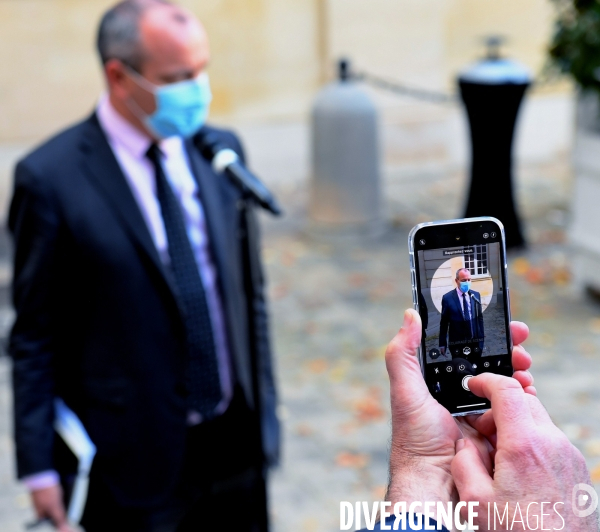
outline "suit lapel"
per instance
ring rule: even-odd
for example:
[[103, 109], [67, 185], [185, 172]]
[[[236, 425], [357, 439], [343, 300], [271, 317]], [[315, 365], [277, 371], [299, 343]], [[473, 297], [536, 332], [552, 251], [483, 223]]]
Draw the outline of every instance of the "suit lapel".
[[103, 195], [127, 230], [132, 239], [141, 251], [148, 257], [159, 272], [169, 287], [172, 293], [175, 293], [173, 284], [163, 265], [142, 214], [123, 173], [102, 130], [95, 114], [87, 121], [82, 146], [85, 174]]

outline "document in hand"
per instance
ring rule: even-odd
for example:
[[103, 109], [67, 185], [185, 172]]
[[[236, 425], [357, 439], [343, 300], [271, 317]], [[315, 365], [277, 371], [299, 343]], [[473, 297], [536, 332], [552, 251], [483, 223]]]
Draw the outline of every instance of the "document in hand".
[[55, 398], [55, 429], [78, 460], [78, 469], [67, 513], [68, 520], [72, 523], [79, 523], [81, 519], [87, 498], [89, 482], [89, 474], [96, 451], [96, 448], [78, 417], [64, 402], [61, 398]]

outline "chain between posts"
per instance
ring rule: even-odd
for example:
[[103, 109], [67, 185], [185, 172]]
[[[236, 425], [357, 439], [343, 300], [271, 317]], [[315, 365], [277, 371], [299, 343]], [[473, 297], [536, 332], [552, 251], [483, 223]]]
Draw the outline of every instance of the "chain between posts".
[[457, 95], [446, 94], [441, 92], [418, 88], [409, 86], [405, 84], [393, 81], [364, 72], [351, 73], [351, 79], [367, 83], [375, 87], [401, 95], [412, 97], [418, 99], [441, 104], [456, 103], [460, 100]]
[[[380, 77], [363, 71], [349, 73], [348, 78], [357, 81], [363, 82], [386, 91], [432, 103], [443, 104], [452, 104], [459, 103], [460, 97], [456, 94], [450, 94], [437, 91], [419, 88], [411, 86], [405, 84]], [[541, 75], [531, 83], [531, 90], [535, 91], [549, 85], [555, 84], [561, 81], [559, 77]]]

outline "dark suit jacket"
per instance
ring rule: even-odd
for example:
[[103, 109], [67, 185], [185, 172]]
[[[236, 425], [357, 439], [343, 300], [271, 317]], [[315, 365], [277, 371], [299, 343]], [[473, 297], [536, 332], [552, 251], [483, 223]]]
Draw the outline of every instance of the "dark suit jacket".
[[[471, 326], [469, 326], [469, 322], [465, 321], [459, 297], [455, 288], [453, 290], [445, 294], [442, 299], [442, 307], [440, 324], [439, 343], [439, 347], [445, 347], [454, 342], [461, 342], [470, 340], [472, 338], [484, 338], [484, 332], [483, 317], [480, 304], [471, 298]], [[471, 292], [480, 303], [481, 297], [478, 292], [471, 290]], [[483, 347], [483, 340], [479, 342], [482, 349]]]
[[[164, 269], [140, 211], [95, 115], [58, 135], [17, 164], [9, 223], [16, 244], [13, 295], [17, 316], [10, 339], [14, 376], [15, 434], [19, 477], [58, 467], [53, 460], [53, 398], [58, 395], [77, 413], [97, 447], [96, 465], [119, 500], [127, 504], [150, 505], [161, 499], [176, 482], [182, 461], [186, 431], [185, 336], [181, 311], [168, 275]], [[257, 270], [251, 279], [247, 266], [250, 261], [259, 266], [257, 238], [248, 247], [248, 237], [256, 236], [254, 213], [246, 214], [240, 191], [224, 177], [216, 174], [188, 140], [187, 145], [193, 172], [198, 182], [223, 299], [225, 320], [235, 377], [250, 405], [262, 422], [262, 446], [265, 462], [276, 462], [279, 446], [279, 428], [275, 413], [275, 392], [268, 338], [262, 274]], [[225, 144], [242, 155], [238, 139], [229, 132], [217, 131]]]

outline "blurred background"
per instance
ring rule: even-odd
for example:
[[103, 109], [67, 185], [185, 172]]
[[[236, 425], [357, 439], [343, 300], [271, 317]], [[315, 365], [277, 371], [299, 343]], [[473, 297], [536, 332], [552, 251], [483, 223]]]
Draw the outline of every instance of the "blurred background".
[[[555, 420], [587, 457], [595, 483], [600, 483], [600, 389], [600, 316], [593, 273], [600, 270], [600, 217], [594, 218], [596, 199], [600, 199], [600, 149], [595, 100], [582, 109], [584, 120], [575, 119], [585, 100], [570, 77], [550, 74], [547, 65], [560, 2], [537, 0], [181, 0], [205, 23], [211, 43], [212, 123], [234, 128], [244, 140], [250, 166], [278, 196], [287, 214], [281, 221], [264, 216], [264, 259], [267, 270], [281, 403], [280, 414], [285, 424], [284, 459], [271, 484], [271, 505], [276, 532], [295, 530], [314, 532], [338, 529], [340, 501], [377, 500], [384, 496], [389, 431], [387, 378], [383, 361], [384, 347], [400, 326], [403, 310], [412, 304], [406, 240], [410, 228], [418, 222], [463, 216], [468, 187], [470, 156], [468, 122], [459, 98], [435, 101], [352, 82], [372, 100], [378, 116], [382, 227], [376, 238], [316, 234], [308, 222], [311, 178], [311, 109], [321, 87], [336, 80], [336, 60], [346, 56], [356, 72], [451, 96], [457, 94], [457, 74], [485, 55], [485, 38], [491, 34], [505, 37], [501, 53], [526, 65], [535, 81], [527, 93], [518, 118], [514, 150], [514, 187], [528, 247], [511, 252], [509, 265], [513, 317], [531, 325], [530, 349], [539, 395]], [[91, 113], [104, 87], [94, 45], [97, 21], [113, 0], [0, 0], [0, 325], [0, 334], [5, 338], [13, 316], [9, 305], [10, 251], [5, 225], [15, 162], [44, 138]], [[10, 410], [10, 361], [0, 356], [0, 530], [17, 532], [32, 515], [27, 495], [14, 480]]]

